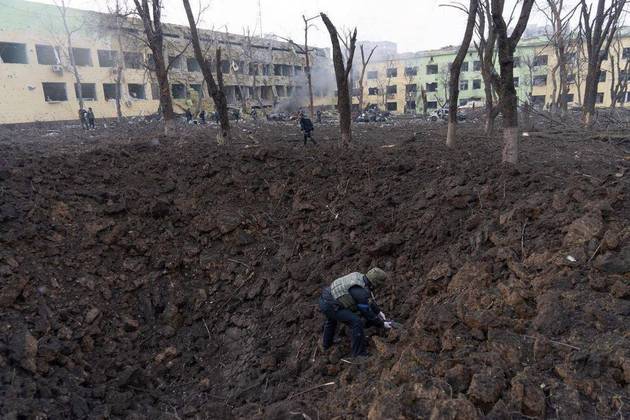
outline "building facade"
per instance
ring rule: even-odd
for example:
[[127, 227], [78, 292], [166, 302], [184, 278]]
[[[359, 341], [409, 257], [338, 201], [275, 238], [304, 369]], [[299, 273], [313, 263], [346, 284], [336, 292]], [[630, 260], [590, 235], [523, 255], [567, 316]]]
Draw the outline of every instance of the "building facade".
[[[71, 50], [60, 10], [54, 6], [18, 0], [0, 0], [0, 124], [78, 119], [79, 95], [75, 66], [79, 77], [85, 107], [91, 107], [98, 117], [113, 117], [117, 115], [115, 99], [119, 97], [123, 116], [142, 116], [156, 113], [159, 105], [158, 84], [151, 69], [153, 57], [143, 40], [144, 34], [141, 22], [134, 19], [118, 20], [110, 15], [67, 8], [65, 21], [72, 36]], [[305, 56], [299, 47], [272, 39], [199, 29], [200, 40], [209, 57], [215, 57], [216, 48], [223, 50], [221, 64], [229, 104], [245, 110], [254, 106], [279, 109], [294, 109], [308, 104], [305, 71]], [[169, 82], [176, 112], [181, 113], [186, 109], [211, 111], [213, 107], [192, 49], [188, 27], [164, 24], [165, 49], [164, 55], [169, 67]], [[313, 48], [310, 54], [316, 105], [333, 105], [334, 82], [329, 54], [325, 49]]]
[[[394, 113], [418, 113], [429, 112], [447, 105], [448, 97], [449, 66], [453, 61], [457, 52], [457, 47], [447, 47], [443, 49], [413, 53], [392, 54], [372, 60], [367, 67], [364, 85], [364, 104], [375, 104]], [[534, 106], [544, 107], [553, 102], [559, 87], [557, 74], [555, 91], [553, 69], [556, 62], [554, 52], [547, 39], [539, 37], [521, 40], [515, 56], [515, 84], [520, 101], [530, 101]], [[612, 86], [618, 86], [620, 78], [625, 86], [630, 80], [627, 75], [629, 69], [630, 51], [630, 28], [623, 28], [602, 65], [598, 88], [598, 107], [611, 107], [612, 96], [616, 96], [616, 105], [620, 107], [630, 107], [630, 95], [627, 88], [611, 90]], [[460, 79], [459, 106], [483, 106], [485, 98], [481, 69], [476, 50], [472, 46], [463, 64]], [[581, 104], [586, 74], [585, 58], [573, 54], [569, 68], [570, 89], [567, 99], [570, 107], [577, 107]], [[426, 94], [426, 104], [422, 94], [423, 88]]]

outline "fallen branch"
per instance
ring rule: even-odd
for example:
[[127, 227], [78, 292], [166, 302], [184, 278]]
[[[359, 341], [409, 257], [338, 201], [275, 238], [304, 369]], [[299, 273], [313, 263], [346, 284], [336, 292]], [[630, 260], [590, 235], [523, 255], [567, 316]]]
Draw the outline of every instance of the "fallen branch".
[[307, 390], [292, 395], [287, 398], [290, 399], [291, 399], [295, 397], [309, 392], [319, 388], [335, 385], [335, 382], [329, 382], [327, 383], [321, 384], [307, 389]]

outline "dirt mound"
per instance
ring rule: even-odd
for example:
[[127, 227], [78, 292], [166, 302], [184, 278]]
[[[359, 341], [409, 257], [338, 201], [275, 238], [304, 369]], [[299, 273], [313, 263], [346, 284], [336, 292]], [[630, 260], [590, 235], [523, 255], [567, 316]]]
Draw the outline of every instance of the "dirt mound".
[[[590, 418], [630, 415], [630, 205], [623, 149], [599, 142], [567, 143], [530, 140], [523, 145], [524, 162], [516, 169], [498, 168], [498, 143], [471, 131], [457, 152], [441, 146], [442, 134], [420, 129], [412, 142], [409, 129], [383, 127], [360, 133], [361, 146], [342, 152], [325, 140], [319, 149], [277, 142], [271, 131], [259, 134], [257, 148], [243, 143], [220, 149], [197, 137], [131, 139], [123, 145], [78, 143], [61, 154], [11, 144], [0, 174], [0, 288], [0, 414], [9, 418], [294, 418], [425, 418], [440, 419], [497, 418]], [[342, 330], [342, 342], [327, 354], [318, 349], [322, 319], [315, 306], [322, 286], [339, 275], [376, 264], [392, 273], [392, 281], [378, 296], [384, 311], [405, 324], [405, 330], [372, 332], [367, 365], [348, 364], [349, 341]], [[317, 134], [335, 139], [332, 129]]]

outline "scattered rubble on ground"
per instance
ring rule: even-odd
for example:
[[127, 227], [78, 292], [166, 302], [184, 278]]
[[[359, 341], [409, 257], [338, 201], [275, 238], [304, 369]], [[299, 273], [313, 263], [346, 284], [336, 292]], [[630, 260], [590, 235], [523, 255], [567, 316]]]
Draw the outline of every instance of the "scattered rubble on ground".
[[[630, 206], [627, 179], [614, 176], [630, 166], [623, 146], [597, 141], [523, 140], [521, 164], [516, 168], [500, 168], [500, 139], [486, 139], [471, 128], [462, 129], [461, 147], [452, 151], [443, 146], [444, 129], [401, 123], [395, 127], [356, 130], [357, 144], [348, 152], [336, 148], [336, 128], [319, 128], [320, 147], [302, 147], [297, 127], [271, 125], [248, 128], [258, 144], [245, 137], [226, 147], [216, 147], [212, 128], [186, 127], [177, 138], [163, 138], [155, 125], [90, 133], [67, 129], [54, 137], [0, 131], [3, 154], [0, 166], [0, 415], [4, 418], [260, 418], [472, 419], [477, 418], [627, 418], [630, 414]], [[349, 353], [348, 332], [341, 332], [341, 342], [326, 354], [318, 348], [322, 320], [316, 306], [321, 287], [338, 275], [377, 264], [392, 273], [391, 283], [377, 296], [386, 313], [404, 323], [405, 329], [370, 333], [370, 359], [364, 366], [345, 362]]]

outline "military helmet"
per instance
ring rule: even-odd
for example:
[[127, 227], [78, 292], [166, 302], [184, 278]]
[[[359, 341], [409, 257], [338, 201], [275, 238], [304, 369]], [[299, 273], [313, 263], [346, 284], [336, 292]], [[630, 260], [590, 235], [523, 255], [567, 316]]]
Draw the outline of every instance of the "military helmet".
[[366, 274], [366, 276], [373, 287], [376, 288], [383, 286], [387, 278], [387, 274], [381, 269], [377, 267], [373, 267]]

